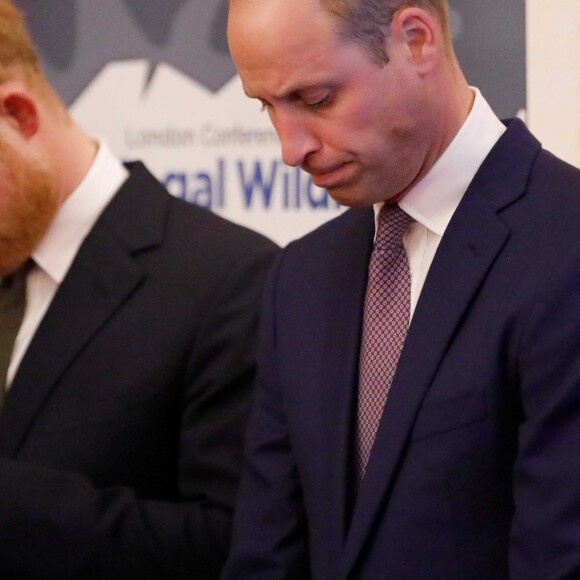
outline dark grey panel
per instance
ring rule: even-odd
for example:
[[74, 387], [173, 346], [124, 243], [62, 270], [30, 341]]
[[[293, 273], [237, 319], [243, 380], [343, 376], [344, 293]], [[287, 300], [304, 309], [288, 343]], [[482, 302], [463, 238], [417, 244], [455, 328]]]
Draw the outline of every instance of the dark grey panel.
[[[226, 38], [227, 0], [15, 0], [26, 12], [30, 28], [39, 48], [48, 77], [69, 104], [77, 96], [109, 61], [146, 57], [151, 62], [151, 76], [159, 62], [167, 62], [212, 90], [217, 90], [236, 73], [228, 53]], [[512, 116], [525, 105], [525, 0], [451, 0], [452, 21], [458, 55], [469, 82], [480, 87], [496, 111], [501, 116]]]
[[25, 13], [29, 27], [41, 54], [46, 74], [67, 103], [71, 103], [108, 62], [127, 59], [146, 58], [150, 61], [152, 75], [158, 62], [167, 62], [212, 90], [217, 90], [236, 73], [228, 53], [226, 37], [227, 0], [15, 0]]
[[515, 116], [518, 110], [526, 107], [526, 64], [525, 41], [525, 0], [450, 0], [450, 6], [453, 12], [454, 37], [457, 54], [468, 81], [480, 88], [500, 118]]

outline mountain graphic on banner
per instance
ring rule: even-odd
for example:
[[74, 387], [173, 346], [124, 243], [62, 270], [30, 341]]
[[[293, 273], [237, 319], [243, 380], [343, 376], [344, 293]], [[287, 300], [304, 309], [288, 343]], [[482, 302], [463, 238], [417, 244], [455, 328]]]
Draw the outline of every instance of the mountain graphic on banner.
[[137, 59], [148, 60], [150, 67], [144, 90], [148, 88], [159, 63], [168, 63], [212, 91], [218, 91], [236, 72], [229, 56], [226, 35], [228, 0], [164, 0], [161, 9], [159, 0], [63, 0], [54, 3], [43, 0], [15, 0], [25, 14], [30, 31], [38, 47], [47, 75], [68, 104], [72, 103], [97, 74], [110, 62]]

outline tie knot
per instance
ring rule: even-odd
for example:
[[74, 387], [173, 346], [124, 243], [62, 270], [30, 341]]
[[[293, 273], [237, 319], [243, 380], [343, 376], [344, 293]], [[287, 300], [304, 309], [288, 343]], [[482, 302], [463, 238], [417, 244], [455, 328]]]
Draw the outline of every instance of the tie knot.
[[384, 204], [382, 207], [379, 213], [376, 240], [376, 245], [389, 246], [395, 244], [402, 244], [402, 238], [414, 219], [406, 213], [396, 204]]

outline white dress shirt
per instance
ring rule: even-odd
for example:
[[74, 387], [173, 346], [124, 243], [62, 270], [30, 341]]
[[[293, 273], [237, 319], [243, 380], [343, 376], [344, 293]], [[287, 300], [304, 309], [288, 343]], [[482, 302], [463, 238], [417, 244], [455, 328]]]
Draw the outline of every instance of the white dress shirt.
[[[478, 89], [472, 87], [475, 97], [471, 111], [461, 128], [451, 143], [424, 178], [413, 187], [401, 200], [398, 205], [415, 220], [403, 238], [411, 272], [411, 317], [412, 317], [429, 269], [444, 232], [468, 187], [485, 158], [506, 129], [494, 113]], [[375, 216], [375, 223], [383, 203], [374, 204]]]
[[88, 172], [80, 184], [63, 203], [44, 238], [32, 255], [34, 265], [27, 277], [27, 303], [23, 321], [16, 339], [7, 376], [7, 389], [10, 385], [19, 365], [37, 329], [60, 285], [67, 273], [82, 243], [107, 205], [128, 176], [128, 171], [112, 153], [105, 143], [99, 142], [98, 152]]

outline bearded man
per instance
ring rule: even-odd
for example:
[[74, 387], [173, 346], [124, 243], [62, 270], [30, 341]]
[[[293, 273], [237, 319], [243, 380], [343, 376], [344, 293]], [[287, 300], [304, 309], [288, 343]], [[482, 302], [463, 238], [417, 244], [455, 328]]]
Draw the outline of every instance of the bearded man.
[[0, 477], [0, 577], [35, 579], [59, 578], [105, 579], [217, 578], [228, 549], [232, 508], [240, 467], [240, 445], [254, 377], [254, 337], [262, 283], [276, 246], [262, 237], [170, 196], [140, 162], [123, 165], [108, 148], [78, 127], [44, 77], [20, 14], [9, 0], [0, 0]]

